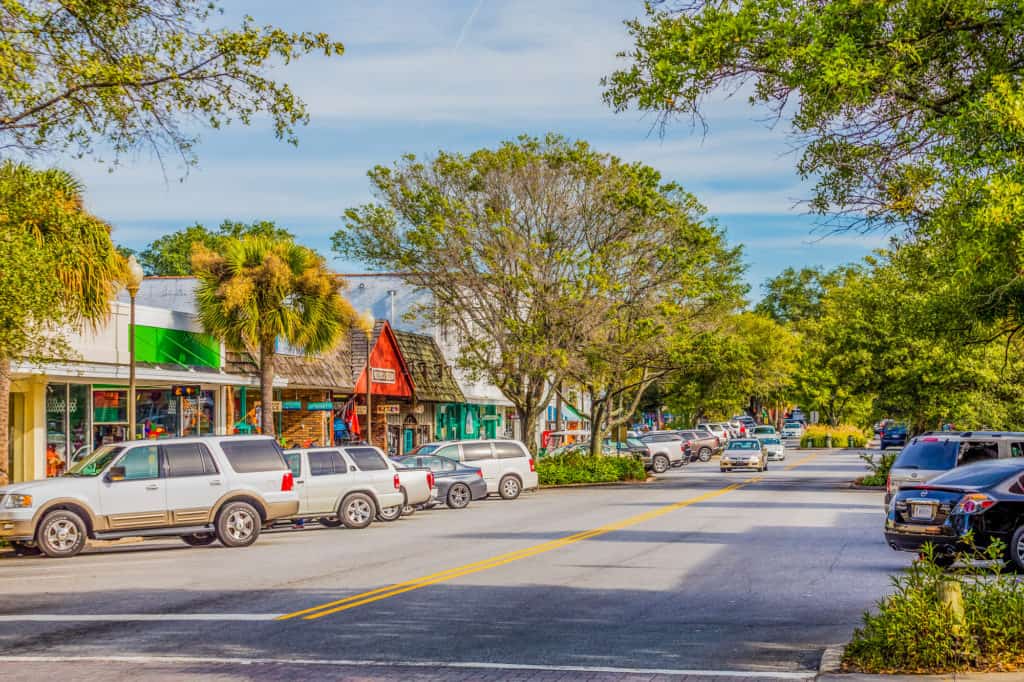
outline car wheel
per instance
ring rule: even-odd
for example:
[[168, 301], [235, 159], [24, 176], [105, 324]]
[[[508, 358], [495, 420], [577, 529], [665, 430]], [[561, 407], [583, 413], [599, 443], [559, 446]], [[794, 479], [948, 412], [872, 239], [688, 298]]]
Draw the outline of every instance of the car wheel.
[[320, 524], [326, 527], [331, 528], [336, 528], [341, 526], [342, 522], [339, 518], [335, 517], [320, 517], [318, 520]]
[[[508, 500], [513, 500], [519, 497], [522, 487], [519, 479], [514, 476], [508, 475], [501, 479], [499, 486], [499, 492], [502, 498]], [[665, 461], [668, 462], [666, 457]]]
[[398, 505], [382, 509], [377, 515], [378, 520], [386, 522], [392, 522], [398, 520], [402, 515], [403, 505]]
[[375, 515], [375, 505], [370, 497], [362, 493], [352, 493], [342, 500], [339, 512], [339, 517], [346, 528], [355, 529], [361, 529], [370, 525]]
[[191, 546], [206, 546], [215, 542], [217, 538], [215, 534], [211, 533], [199, 533], [195, 534], [185, 535], [181, 537], [184, 543]]
[[471, 500], [471, 493], [469, 487], [461, 483], [456, 483], [449, 488], [446, 498], [446, 503], [449, 508], [454, 509], [462, 509], [468, 506]]
[[710, 448], [706, 447], [702, 447], [697, 454], [701, 462], [709, 462], [712, 456], [712, 452]]
[[670, 462], [667, 456], [663, 455], [657, 455], [653, 458], [652, 467], [652, 471], [657, 474], [661, 474], [668, 470]]
[[216, 537], [225, 547], [244, 547], [253, 544], [259, 536], [262, 521], [259, 514], [253, 506], [245, 502], [229, 502], [218, 514], [216, 522]]
[[18, 556], [38, 556], [42, 554], [42, 550], [37, 546], [23, 542], [11, 541], [11, 547]]
[[1020, 526], [1014, 533], [1008, 546], [1007, 551], [1010, 559], [1013, 564], [1015, 569], [1019, 571], [1024, 571], [1024, 526]]
[[79, 515], [67, 510], [58, 510], [47, 514], [37, 530], [36, 541], [37, 545], [41, 552], [50, 558], [68, 558], [76, 555], [84, 549], [87, 536], [85, 524]]

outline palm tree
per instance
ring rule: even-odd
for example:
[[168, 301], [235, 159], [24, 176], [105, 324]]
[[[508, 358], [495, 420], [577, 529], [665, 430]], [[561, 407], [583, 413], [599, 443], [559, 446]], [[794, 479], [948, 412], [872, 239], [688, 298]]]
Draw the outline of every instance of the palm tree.
[[5, 307], [0, 319], [0, 485], [7, 482], [9, 407], [12, 362], [25, 359], [39, 360], [67, 355], [70, 351], [57, 331], [65, 325], [98, 327], [108, 319], [112, 302], [125, 272], [125, 262], [110, 239], [110, 226], [83, 209], [83, 186], [70, 174], [60, 169], [36, 170], [25, 164], [6, 161], [0, 165], [0, 232], [3, 236], [4, 257], [0, 269], [0, 299]]
[[254, 236], [226, 240], [218, 253], [200, 244], [193, 246], [192, 264], [198, 283], [196, 298], [200, 320], [207, 332], [234, 348], [257, 350], [259, 358], [263, 434], [275, 434], [272, 404], [276, 345], [280, 340], [310, 356], [333, 348], [343, 333], [353, 326], [357, 317], [351, 306], [340, 294], [341, 280], [327, 269], [325, 260], [313, 250], [296, 244], [290, 240]]

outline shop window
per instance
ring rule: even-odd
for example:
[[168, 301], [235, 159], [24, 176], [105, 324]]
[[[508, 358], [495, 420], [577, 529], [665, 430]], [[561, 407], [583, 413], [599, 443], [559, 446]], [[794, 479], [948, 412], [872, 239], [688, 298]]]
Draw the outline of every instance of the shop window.
[[95, 390], [93, 394], [93, 422], [98, 423], [127, 423], [127, 390]]
[[169, 390], [151, 389], [144, 389], [136, 391], [136, 419], [140, 436], [145, 439], [172, 437], [177, 435], [179, 418], [178, 409], [178, 398], [174, 397]]
[[210, 435], [214, 434], [215, 414], [215, 392], [204, 390], [197, 397], [181, 399], [181, 436]]
[[69, 456], [68, 449], [68, 408], [67, 399], [68, 384], [48, 384], [46, 388], [46, 464], [47, 476], [57, 476], [64, 472]]

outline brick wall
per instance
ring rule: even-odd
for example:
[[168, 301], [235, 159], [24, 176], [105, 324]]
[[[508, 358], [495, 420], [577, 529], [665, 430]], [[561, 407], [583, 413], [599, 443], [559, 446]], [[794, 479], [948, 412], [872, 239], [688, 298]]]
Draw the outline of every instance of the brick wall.
[[[310, 411], [304, 410], [286, 410], [282, 412], [282, 432], [285, 442], [288, 447], [295, 445], [304, 446], [308, 443], [321, 446], [330, 444], [330, 427], [331, 411]], [[304, 406], [309, 401], [319, 402], [331, 400], [331, 393], [327, 391], [308, 391], [284, 389], [281, 400], [287, 401], [296, 400], [301, 400]]]

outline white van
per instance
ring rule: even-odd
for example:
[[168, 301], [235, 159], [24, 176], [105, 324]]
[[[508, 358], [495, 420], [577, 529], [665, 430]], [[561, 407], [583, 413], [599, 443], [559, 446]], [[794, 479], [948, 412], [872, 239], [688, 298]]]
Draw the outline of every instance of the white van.
[[516, 499], [523, 490], [534, 490], [540, 486], [534, 460], [524, 444], [514, 440], [495, 440], [454, 441], [440, 442], [421, 445], [409, 454], [424, 455], [428, 454], [450, 458], [482, 470], [489, 494], [498, 494], [505, 499]]
[[331, 527], [365, 528], [380, 514], [399, 516], [405, 497], [398, 472], [377, 448], [367, 446], [348, 449], [333, 448], [302, 449], [285, 451], [284, 456], [292, 472], [299, 497], [299, 508], [293, 519], [317, 519], [324, 525]]

